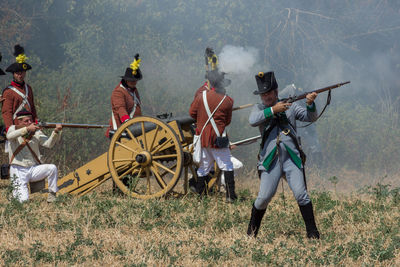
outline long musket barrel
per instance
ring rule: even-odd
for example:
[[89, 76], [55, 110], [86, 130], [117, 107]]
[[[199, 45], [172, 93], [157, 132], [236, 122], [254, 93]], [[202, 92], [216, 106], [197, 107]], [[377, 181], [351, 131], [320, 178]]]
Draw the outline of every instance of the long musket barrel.
[[282, 99], [280, 100], [286, 102], [290, 103], [306, 98], [307, 94], [313, 93], [314, 92], [319, 93], [334, 89], [342, 86], [346, 84], [350, 83], [350, 81], [345, 81], [347, 82], [339, 83], [335, 84], [330, 86], [307, 92], [298, 96], [291, 96], [287, 98]]
[[[319, 93], [334, 89], [342, 86], [346, 84], [350, 83], [350, 81], [346, 81], [346, 82], [336, 84], [326, 87], [318, 89], [313, 91], [307, 92], [301, 95], [297, 96], [291, 96], [287, 98], [281, 99], [281, 101], [290, 102], [290, 103], [306, 98], [306, 95], [314, 92]], [[236, 106], [238, 107], [233, 107], [233, 111], [247, 108], [252, 106], [256, 104], [244, 104], [246, 105]]]
[[229, 145], [237, 145], [235, 146], [246, 144], [250, 144], [261, 138], [261, 135], [257, 135], [259, 136], [256, 136], [249, 138], [234, 142]]
[[247, 108], [252, 106], [255, 104], [244, 104], [246, 105], [236, 106], [238, 107], [233, 107], [233, 111]]
[[56, 124], [61, 124], [63, 128], [81, 128], [85, 129], [94, 128], [107, 128], [110, 126], [108, 125], [89, 124], [84, 124], [68, 123], [64, 123], [46, 122], [39, 122], [38, 125], [39, 127], [46, 128], [55, 128], [56, 126]]

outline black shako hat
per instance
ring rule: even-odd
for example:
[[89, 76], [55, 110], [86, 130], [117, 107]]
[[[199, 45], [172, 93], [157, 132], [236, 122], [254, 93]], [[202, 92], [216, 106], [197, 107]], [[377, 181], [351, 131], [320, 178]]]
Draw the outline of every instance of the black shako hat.
[[120, 77], [126, 81], [138, 81], [142, 79], [143, 77], [141, 71], [139, 67], [141, 60], [140, 58], [139, 60], [139, 54], [136, 54], [134, 58], [134, 61], [131, 63], [129, 68], [126, 68], [125, 75]]
[[[5, 75], [5, 73], [0, 67], [0, 75]], [[2, 59], [2, 54], [0, 52], [0, 63]]]
[[278, 85], [274, 75], [274, 72], [269, 72], [263, 73], [265, 72], [259, 72], [256, 76], [255, 74], [256, 83], [257, 81], [258, 90], [252, 93], [256, 95], [266, 93], [272, 90], [274, 90], [278, 88]]
[[209, 80], [212, 87], [219, 88], [225, 88], [231, 84], [231, 80], [227, 79], [224, 77], [226, 73], [222, 72], [220, 72], [217, 70], [211, 70], [213, 71], [208, 71], [206, 74], [206, 79], [208, 79]]
[[27, 63], [25, 61], [27, 58], [24, 53], [24, 48], [18, 44], [14, 46], [14, 52], [13, 54], [16, 58], [16, 62], [10, 65], [6, 70], [6, 72], [10, 72], [12, 73], [16, 72], [25, 71], [32, 69], [32, 67]]

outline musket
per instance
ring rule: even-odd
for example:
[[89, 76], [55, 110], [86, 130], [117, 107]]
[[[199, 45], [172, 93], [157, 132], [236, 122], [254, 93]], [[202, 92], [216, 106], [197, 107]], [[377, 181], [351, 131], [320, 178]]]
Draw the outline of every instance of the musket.
[[38, 126], [42, 128], [55, 128], [57, 124], [62, 124], [60, 125], [64, 128], [80, 128], [84, 129], [95, 128], [107, 128], [110, 126], [108, 125], [89, 124], [65, 123], [62, 123], [48, 122], [38, 122], [37, 126]]
[[233, 111], [247, 108], [252, 106], [255, 104], [244, 104], [246, 105], [236, 106], [238, 107], [233, 107], [232, 111], [233, 109]]
[[245, 145], [253, 143], [257, 140], [261, 138], [261, 135], [257, 135], [259, 136], [256, 136], [249, 138], [238, 141], [237, 141], [229, 144], [231, 145], [235, 145], [237, 146], [241, 145]]
[[[351, 82], [349, 81], [345, 82], [336, 84], [326, 87], [318, 89], [313, 91], [307, 92], [298, 96], [294, 95], [295, 96], [290, 96], [286, 98], [281, 99], [280, 101], [291, 103], [305, 98], [307, 94], [312, 93], [314, 92], [319, 93], [334, 89], [342, 86]], [[256, 104], [244, 104], [246, 105], [236, 106], [238, 107], [233, 107], [233, 111], [247, 108], [252, 106]]]
[[339, 83], [326, 87], [322, 88], [308, 92], [302, 94], [298, 96], [294, 95], [295, 96], [290, 96], [286, 98], [280, 99], [280, 101], [290, 103], [306, 98], [307, 94], [309, 94], [315, 92], [319, 94], [320, 93], [337, 88], [349, 83], [351, 82], [349, 81], [345, 81], [347, 82]]

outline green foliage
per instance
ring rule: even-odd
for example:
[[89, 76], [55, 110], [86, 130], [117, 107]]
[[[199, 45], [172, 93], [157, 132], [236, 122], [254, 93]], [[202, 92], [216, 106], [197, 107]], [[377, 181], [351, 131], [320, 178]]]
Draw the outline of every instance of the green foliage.
[[254, 249], [252, 255], [252, 261], [258, 263], [267, 263], [267, 264], [272, 262], [271, 257], [272, 257], [272, 253], [265, 254], [261, 249]]
[[23, 264], [27, 264], [24, 255], [23, 251], [18, 249], [12, 250], [7, 249], [2, 255], [1, 258], [3, 259], [5, 267], [6, 266], [15, 266], [15, 265], [23, 263]]
[[389, 198], [396, 204], [399, 203], [400, 198], [399, 196], [400, 188], [398, 187], [392, 188], [394, 187], [390, 184], [383, 184], [380, 182], [373, 186], [371, 185], [366, 186], [358, 190], [362, 193], [373, 196], [378, 202], [379, 203], [382, 201], [384, 201]]
[[46, 263], [53, 262], [53, 256], [51, 252], [45, 251], [42, 250], [43, 246], [43, 244], [39, 241], [35, 241], [35, 242], [29, 249], [30, 257], [34, 259], [35, 262], [44, 262]]
[[320, 121], [317, 127], [321, 143], [324, 144], [324, 155], [326, 155], [325, 163], [331, 167], [336, 166], [341, 166], [354, 169], [354, 168], [368, 172], [377, 173], [382, 170], [395, 171], [395, 167], [400, 159], [398, 148], [400, 132], [400, 127], [392, 127], [393, 121], [389, 119], [390, 114], [378, 112], [376, 107], [358, 104], [354, 105], [345, 103], [339, 105], [326, 114], [324, 119]]
[[217, 261], [226, 254], [225, 250], [224, 249], [217, 246], [214, 246], [216, 245], [212, 243], [205, 246], [201, 249], [199, 253], [199, 257], [205, 261]]

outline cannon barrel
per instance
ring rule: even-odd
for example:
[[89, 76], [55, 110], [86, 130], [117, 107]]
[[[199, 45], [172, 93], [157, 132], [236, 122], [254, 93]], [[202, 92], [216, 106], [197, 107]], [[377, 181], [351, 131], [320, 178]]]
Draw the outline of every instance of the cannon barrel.
[[192, 117], [188, 116], [184, 116], [186, 117], [180, 117], [172, 119], [170, 119], [166, 122], [174, 121], [174, 120], [178, 122], [179, 125], [184, 126], [185, 126], [195, 123], [195, 121]]
[[[174, 121], [175, 121], [181, 126], [187, 126], [192, 124], [195, 123], [195, 120], [189, 116], [184, 116], [186, 117], [182, 117], [163, 119], [159, 119], [167, 123]], [[142, 135], [142, 126], [137, 124], [135, 124], [131, 126], [130, 125], [129, 129], [135, 137]], [[155, 129], [156, 129], [156, 125], [154, 123], [148, 122], [144, 122], [144, 128], [146, 133]], [[110, 136], [111, 136], [116, 132], [112, 130], [111, 130], [110, 132]], [[125, 134], [123, 134], [124, 137], [129, 137]]]

